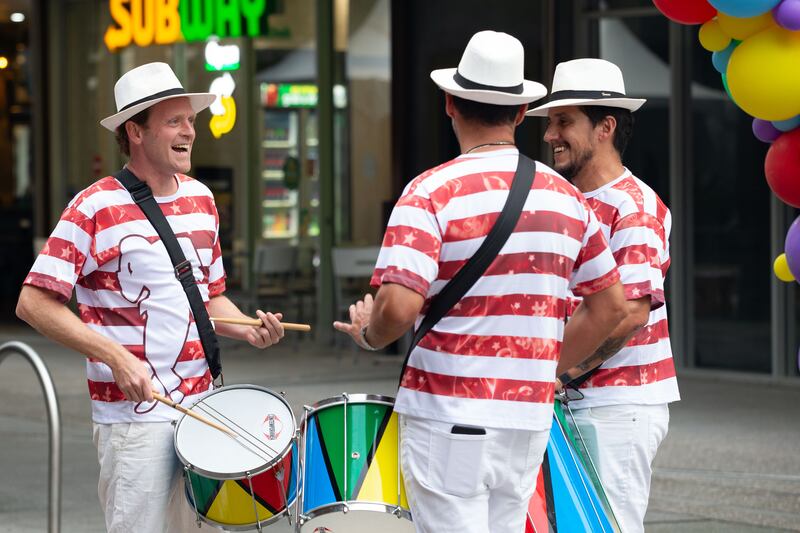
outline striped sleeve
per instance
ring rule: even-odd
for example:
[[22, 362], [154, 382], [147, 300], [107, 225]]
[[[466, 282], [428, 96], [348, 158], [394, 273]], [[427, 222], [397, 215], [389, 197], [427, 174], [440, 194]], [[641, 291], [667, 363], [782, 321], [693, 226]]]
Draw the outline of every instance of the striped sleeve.
[[71, 203], [62, 214], [60, 219], [34, 263], [23, 284], [34, 286], [51, 291], [57, 294], [60, 301], [65, 302], [71, 298], [72, 291], [79, 277], [86, 276], [96, 269], [96, 262], [91, 256], [93, 248], [94, 221]]
[[437, 278], [442, 241], [442, 233], [435, 215], [430, 196], [421, 186], [411, 186], [396, 204], [389, 221], [371, 283], [376, 288], [385, 283], [398, 283], [426, 297], [432, 282]]
[[211, 263], [209, 267], [208, 289], [210, 298], [224, 294], [226, 287], [226, 276], [223, 264], [219, 234], [219, 217], [218, 212], [212, 198], [211, 205], [211, 210], [213, 211], [215, 226], [214, 237], [214, 241], [212, 245], [212, 250]]
[[650, 296], [652, 309], [656, 309], [665, 303], [662, 258], [667, 253], [661, 236], [665, 234], [664, 228], [656, 217], [644, 212], [635, 212], [618, 220], [611, 229], [610, 245], [617, 263], [627, 299], [635, 299]]
[[584, 296], [598, 292], [607, 288], [619, 281], [620, 277], [612, 254], [607, 241], [593, 212], [584, 201], [583, 205], [586, 213], [586, 231], [584, 232], [581, 249], [574, 265], [573, 274], [569, 287], [576, 296]]

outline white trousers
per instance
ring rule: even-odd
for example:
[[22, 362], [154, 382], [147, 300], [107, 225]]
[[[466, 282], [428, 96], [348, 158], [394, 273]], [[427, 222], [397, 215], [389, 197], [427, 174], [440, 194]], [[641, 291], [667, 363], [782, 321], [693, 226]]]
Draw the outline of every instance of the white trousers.
[[653, 461], [660, 445], [667, 433], [669, 422], [668, 404], [654, 405], [615, 405], [574, 410], [573, 415], [597, 471], [617, 520], [623, 533], [636, 533], [644, 531], [643, 522], [648, 503]]
[[402, 415], [400, 419], [401, 441], [401, 462], [405, 485], [415, 527], [418, 533], [503, 533], [523, 531], [528, 503], [534, 491], [536, 476], [546, 448], [549, 432], [486, 428], [486, 435], [451, 434], [452, 424]]
[[194, 512], [185, 498], [181, 464], [175, 453], [173, 441], [174, 427], [170, 422], [145, 423], [94, 424], [93, 439], [97, 449], [100, 472], [98, 487], [99, 500], [104, 510], [107, 532], [112, 533], [146, 532], [151, 533], [179, 533], [199, 531], [219, 531], [206, 525], [201, 530], [196, 527]]

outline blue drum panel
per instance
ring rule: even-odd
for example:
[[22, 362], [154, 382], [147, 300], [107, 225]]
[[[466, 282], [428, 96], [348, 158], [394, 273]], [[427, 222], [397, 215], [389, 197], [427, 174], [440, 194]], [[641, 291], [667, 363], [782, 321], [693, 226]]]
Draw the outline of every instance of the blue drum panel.
[[605, 513], [597, 493], [583, 466], [579, 457], [570, 444], [558, 420], [554, 419], [551, 429], [547, 449], [557, 526], [558, 530], [567, 532], [580, 531], [595, 533], [615, 531]]
[[305, 438], [305, 467], [303, 483], [303, 512], [305, 513], [322, 505], [333, 503], [339, 500], [334, 493], [331, 477], [325, 458], [315, 419], [311, 416], [308, 420]]

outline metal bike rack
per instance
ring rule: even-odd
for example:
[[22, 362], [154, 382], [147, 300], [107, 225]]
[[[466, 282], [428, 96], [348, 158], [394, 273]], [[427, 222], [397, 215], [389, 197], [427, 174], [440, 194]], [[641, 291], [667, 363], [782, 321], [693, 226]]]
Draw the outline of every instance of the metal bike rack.
[[61, 443], [60, 417], [57, 398], [54, 385], [49, 372], [40, 356], [27, 344], [16, 341], [10, 341], [0, 345], [0, 364], [11, 353], [16, 352], [26, 358], [35, 370], [45, 397], [48, 416], [49, 438], [49, 478], [48, 501], [49, 505], [48, 520], [48, 533], [59, 533], [60, 529], [61, 491]]

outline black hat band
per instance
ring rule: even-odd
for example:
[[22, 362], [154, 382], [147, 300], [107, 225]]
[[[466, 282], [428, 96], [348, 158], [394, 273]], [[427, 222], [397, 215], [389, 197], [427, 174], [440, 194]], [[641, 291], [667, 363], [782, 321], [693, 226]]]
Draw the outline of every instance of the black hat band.
[[550, 102], [558, 100], [573, 99], [594, 99], [599, 100], [606, 99], [627, 98], [627, 96], [623, 93], [612, 91], [590, 90], [563, 90], [553, 92], [548, 100]]
[[523, 93], [524, 87], [523, 82], [518, 85], [510, 87], [495, 86], [478, 83], [470, 80], [461, 75], [457, 70], [453, 76], [454, 81], [460, 86], [465, 89], [478, 90], [488, 90], [501, 92], [518, 95]]
[[185, 89], [181, 88], [173, 88], [153, 94], [139, 100], [130, 103], [121, 108], [118, 113], [137, 105], [145, 102], [162, 98], [175, 95], [186, 94]]

